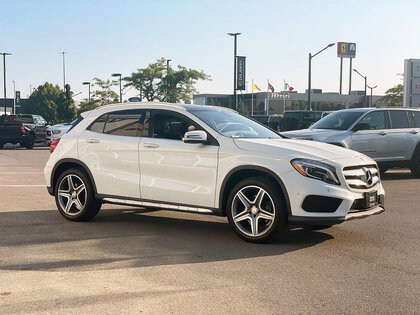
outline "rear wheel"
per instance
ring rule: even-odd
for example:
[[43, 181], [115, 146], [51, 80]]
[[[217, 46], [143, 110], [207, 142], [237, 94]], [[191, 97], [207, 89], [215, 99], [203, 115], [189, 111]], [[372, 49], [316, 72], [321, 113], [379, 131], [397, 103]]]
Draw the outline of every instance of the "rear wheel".
[[411, 172], [416, 178], [420, 178], [420, 147], [418, 147], [411, 162], [410, 168]]
[[61, 214], [67, 219], [71, 221], [87, 221], [95, 217], [101, 208], [101, 204], [94, 196], [94, 190], [90, 181], [84, 172], [80, 169], [73, 169], [67, 170], [60, 175], [60, 176], [55, 187], [55, 198], [57, 207]]
[[286, 209], [282, 197], [276, 189], [274, 183], [270, 180], [264, 177], [253, 177], [239, 182], [231, 191], [227, 201], [227, 217], [235, 233], [241, 238], [249, 242], [260, 243], [266, 242], [276, 236], [287, 230], [287, 220]]

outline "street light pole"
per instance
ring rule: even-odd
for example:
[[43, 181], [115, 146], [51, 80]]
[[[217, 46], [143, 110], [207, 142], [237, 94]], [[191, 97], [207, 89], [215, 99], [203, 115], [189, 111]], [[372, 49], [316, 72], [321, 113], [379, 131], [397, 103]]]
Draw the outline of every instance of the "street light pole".
[[374, 106], [373, 105], [373, 89], [377, 88], [377, 86], [371, 87], [369, 85], [367, 86], [370, 90], [370, 107]]
[[119, 77], [119, 82], [120, 98], [120, 103], [122, 103], [122, 92], [121, 77], [122, 75], [119, 73], [116, 73], [112, 74], [112, 77]]
[[4, 53], [0, 53], [0, 55], [3, 55], [3, 61], [4, 79], [4, 114], [6, 115], [7, 106], [6, 103], [6, 57], [7, 55], [11, 55], [11, 53], [2, 52]]
[[367, 107], [369, 107], [368, 101], [367, 90], [367, 76], [363, 76], [360, 72], [355, 69], [353, 69], [355, 72], [363, 78], [364, 78], [365, 84], [364, 92], [365, 92], [364, 106]]
[[308, 79], [308, 110], [312, 111], [311, 102], [311, 61], [314, 57], [328, 48], [333, 46], [336, 44], [332, 43], [331, 43], [315, 54], [313, 56], [310, 52], [309, 55], [309, 60]]
[[171, 59], [167, 59], [166, 62], [166, 75], [165, 79], [166, 83], [166, 102], [170, 101], [169, 100], [169, 82], [168, 77], [169, 69], [169, 65], [170, 61], [172, 61]]
[[89, 82], [85, 82], [81, 83], [84, 85], [88, 85], [89, 96], [88, 99], [90, 103], [91, 97], [91, 83]]
[[16, 93], [15, 82], [16, 81], [12, 80], [13, 84], [13, 88], [14, 92], [13, 97], [14, 101], [13, 102], [13, 112], [11, 113], [16, 114]]
[[62, 51], [64, 52], [59, 53], [62, 54], [62, 58], [63, 74], [63, 91], [65, 91], [65, 84], [66, 86], [65, 77], [65, 56], [66, 52]]
[[236, 66], [237, 48], [237, 36], [242, 34], [240, 33], [228, 33], [229, 36], [233, 36], [234, 38], [234, 83], [233, 87], [235, 107], [236, 111], [238, 107], [237, 93], [236, 86]]

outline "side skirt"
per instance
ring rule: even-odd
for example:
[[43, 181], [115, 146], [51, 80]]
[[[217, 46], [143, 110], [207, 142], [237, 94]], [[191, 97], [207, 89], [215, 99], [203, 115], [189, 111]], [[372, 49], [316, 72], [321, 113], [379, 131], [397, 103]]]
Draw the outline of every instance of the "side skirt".
[[126, 205], [142, 207], [149, 208], [155, 208], [165, 210], [181, 211], [184, 212], [206, 214], [217, 214], [217, 209], [200, 208], [200, 207], [175, 204], [164, 203], [156, 201], [149, 201], [126, 199], [122, 198], [110, 197], [104, 197], [100, 199], [103, 201], [101, 202], [122, 205]]

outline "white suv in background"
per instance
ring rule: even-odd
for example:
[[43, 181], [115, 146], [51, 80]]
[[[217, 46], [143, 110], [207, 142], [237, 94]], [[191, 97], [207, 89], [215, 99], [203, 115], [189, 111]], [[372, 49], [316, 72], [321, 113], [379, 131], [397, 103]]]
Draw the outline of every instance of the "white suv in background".
[[89, 220], [97, 214], [102, 203], [108, 203], [227, 216], [234, 231], [243, 239], [253, 242], [264, 242], [286, 230], [288, 224], [329, 225], [384, 212], [384, 193], [376, 163], [370, 158], [357, 152], [331, 145], [309, 141], [285, 139], [262, 125], [226, 108], [194, 105], [180, 105], [161, 103], [106, 105], [83, 114], [69, 132], [61, 138], [45, 167], [45, 177], [49, 193], [54, 195], [59, 212], [68, 220], [77, 221]]

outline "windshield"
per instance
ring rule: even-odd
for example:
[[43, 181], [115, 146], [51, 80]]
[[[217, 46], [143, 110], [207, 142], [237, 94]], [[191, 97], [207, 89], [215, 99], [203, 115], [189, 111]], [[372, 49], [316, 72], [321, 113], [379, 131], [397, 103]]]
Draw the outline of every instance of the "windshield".
[[310, 129], [323, 129], [342, 130], [346, 130], [365, 112], [349, 111], [338, 111], [330, 114], [326, 116], [311, 126]]
[[234, 138], [280, 138], [280, 136], [274, 132], [260, 124], [243, 116], [242, 116], [237, 113], [226, 110], [191, 110], [190, 112], [204, 122], [213, 129], [224, 136]]

